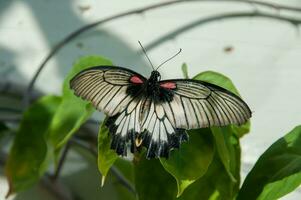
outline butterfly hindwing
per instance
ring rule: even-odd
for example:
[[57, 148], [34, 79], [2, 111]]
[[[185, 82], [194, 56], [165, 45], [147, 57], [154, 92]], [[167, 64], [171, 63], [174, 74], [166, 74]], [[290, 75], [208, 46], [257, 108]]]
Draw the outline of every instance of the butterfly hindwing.
[[146, 158], [161, 157], [168, 157], [170, 150], [174, 148], [179, 148], [182, 141], [188, 141], [188, 136], [184, 129], [179, 129], [173, 126], [167, 116], [164, 109], [160, 102], [156, 102], [153, 98], [149, 98], [144, 101], [141, 110], [142, 110], [141, 117], [140, 122], [141, 120], [142, 138], [142, 145], [147, 148]]
[[125, 156], [126, 154], [127, 156], [127, 147], [130, 146], [131, 151], [133, 154], [136, 150], [135, 142], [137, 137], [137, 136], [141, 131], [139, 120], [139, 114], [141, 109], [141, 105], [143, 100], [139, 97], [135, 97], [129, 104], [122, 112], [117, 114], [116, 116], [109, 117], [106, 123], [106, 125], [109, 129], [109, 130], [112, 135], [111, 149], [112, 149], [116, 150], [117, 154]]

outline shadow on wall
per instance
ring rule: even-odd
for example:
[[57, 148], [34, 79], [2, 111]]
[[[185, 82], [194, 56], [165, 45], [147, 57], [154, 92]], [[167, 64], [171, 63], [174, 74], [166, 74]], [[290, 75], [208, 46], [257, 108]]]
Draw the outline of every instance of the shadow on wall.
[[[148, 76], [151, 70], [149, 66], [145, 61], [144, 55], [136, 51], [140, 48], [137, 43], [137, 49], [133, 49], [126, 44], [121, 38], [108, 31], [102, 30], [100, 25], [100, 28], [89, 31], [81, 35], [69, 44], [66, 45], [53, 59], [56, 63], [59, 80], [62, 81], [74, 62], [80, 57], [87, 55], [102, 55], [113, 61], [114, 64], [121, 66], [128, 67], [145, 75]], [[78, 28], [88, 24], [83, 19], [82, 15], [90, 10], [81, 11], [80, 7], [76, 7], [73, 1], [69, 0], [63, 1], [43, 1], [27, 0], [22, 2], [29, 8], [37, 23], [43, 36], [49, 47], [53, 46], [63, 39], [67, 35]], [[222, 19], [228, 19], [248, 17], [251, 16], [247, 15], [237, 13], [233, 15], [224, 14], [208, 17], [204, 17], [177, 28], [170, 32], [155, 39], [150, 44], [146, 45], [146, 49], [150, 50], [154, 49], [163, 43], [179, 35], [198, 27], [214, 22], [218, 22]], [[8, 49], [3, 49], [3, 52], [9, 52], [9, 58], [5, 58], [11, 60], [8, 66], [12, 66], [14, 69], [9, 71], [15, 71], [16, 80], [25, 80], [21, 73], [17, 71], [23, 66], [15, 66], [14, 60], [17, 59], [16, 55]], [[0, 1], [0, 13], [9, 8], [11, 4], [16, 1]], [[47, 83], [49, 77], [43, 71], [37, 82], [38, 84], [46, 81]], [[35, 70], [38, 66], [33, 66], [33, 73]], [[2, 60], [0, 56], [0, 65]], [[49, 66], [46, 65], [46, 71]]]
[[[146, 75], [146, 76], [150, 73], [150, 69], [144, 59], [143, 55], [137, 54], [137, 50], [131, 49], [122, 39], [107, 31], [98, 28], [87, 32], [79, 36], [73, 41], [65, 46], [57, 55], [52, 58], [56, 63], [59, 80], [63, 81], [64, 78], [69, 71], [74, 62], [81, 57], [91, 55], [102, 55], [113, 61], [115, 65], [127, 67]], [[70, 0], [62, 1], [43, 1], [27, 0], [23, 2], [30, 10], [40, 29], [42, 35], [50, 48], [73, 31], [87, 24], [75, 10], [80, 8], [74, 7], [74, 2]], [[21, 66], [16, 66], [17, 54], [9, 49], [1, 47], [0, 62], [1, 66], [0, 71], [0, 77], [8, 74], [13, 77], [11, 81], [16, 80], [23, 83], [26, 79], [20, 71]], [[0, 1], [0, 13], [10, 9], [14, 1]], [[48, 80], [47, 74], [43, 71], [37, 81], [37, 84]], [[36, 70], [38, 66], [32, 66], [32, 74]], [[46, 70], [50, 67], [48, 62], [45, 68]], [[41, 59], [40, 63], [46, 55], [45, 53]], [[0, 24], [1, 22], [1, 13], [0, 15]]]

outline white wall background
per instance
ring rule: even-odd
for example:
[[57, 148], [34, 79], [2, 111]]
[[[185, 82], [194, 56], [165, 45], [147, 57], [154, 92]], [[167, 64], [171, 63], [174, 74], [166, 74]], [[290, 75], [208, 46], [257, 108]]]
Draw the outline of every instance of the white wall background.
[[[76, 59], [82, 56], [94, 54], [103, 55], [112, 60], [114, 64], [131, 68], [147, 76], [151, 70], [140, 49], [137, 40], [141, 40], [148, 49], [148, 53], [154, 64], [158, 64], [182, 47], [183, 53], [166, 64], [161, 70], [163, 78], [176, 78], [183, 77], [180, 68], [184, 61], [188, 64], [190, 77], [204, 70], [214, 70], [222, 73], [231, 78], [239, 90], [243, 98], [250, 106], [253, 112], [251, 133], [242, 139], [243, 161], [242, 174], [246, 174], [263, 151], [277, 139], [282, 136], [301, 123], [300, 105], [301, 99], [300, 89], [301, 81], [300, 75], [301, 39], [299, 29], [286, 22], [263, 18], [253, 17], [217, 20], [209, 23], [200, 23], [177, 34], [175, 32], [202, 19], [220, 14], [254, 11], [256, 9], [272, 14], [279, 14], [301, 18], [301, 14], [274, 10], [248, 4], [209, 2], [195, 2], [173, 6], [123, 18], [103, 25], [84, 34], [68, 45], [48, 64], [37, 82], [37, 89], [47, 93], [60, 93], [61, 84], [64, 77]], [[124, 11], [162, 1], [156, 0], [141, 1], [135, 0], [88, 1], [72, 0], [59, 1], [35, 0], [16, 1], [12, 0], [0, 0], [0, 80], [6, 80], [17, 81], [23, 85], [27, 84], [39, 64], [49, 51], [51, 47], [72, 31], [88, 23]], [[294, 0], [270, 1], [292, 6], [301, 7], [301, 1]], [[301, 194], [297, 191], [282, 199], [301, 199]], [[1, 180], [0, 191], [5, 191], [7, 186], [5, 182]], [[234, 48], [230, 53], [224, 50], [228, 47]], [[83, 11], [83, 7], [89, 8]]]

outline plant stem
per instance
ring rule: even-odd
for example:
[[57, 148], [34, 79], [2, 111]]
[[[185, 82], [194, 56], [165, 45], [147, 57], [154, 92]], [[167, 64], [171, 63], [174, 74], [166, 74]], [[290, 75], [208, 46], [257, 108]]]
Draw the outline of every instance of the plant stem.
[[65, 147], [60, 158], [59, 162], [54, 174], [53, 175], [52, 177], [51, 175], [52, 180], [57, 180], [57, 178], [58, 178], [61, 171], [64, 163], [66, 159], [67, 154], [70, 148], [70, 142], [68, 142]]

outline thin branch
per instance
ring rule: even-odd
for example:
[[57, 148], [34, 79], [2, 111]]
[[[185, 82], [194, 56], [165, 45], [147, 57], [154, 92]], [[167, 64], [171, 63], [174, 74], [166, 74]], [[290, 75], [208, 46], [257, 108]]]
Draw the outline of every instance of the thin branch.
[[[116, 167], [112, 166], [110, 170], [111, 172], [117, 179], [120, 183], [122, 185], [127, 189], [134, 194], [136, 194], [135, 190], [131, 183], [128, 182], [128, 181]], [[88, 151], [93, 155], [96, 157], [98, 156], [97, 152], [91, 145], [87, 145], [87, 143], [81, 141], [74, 138], [71, 138], [70, 140], [71, 144], [77, 145], [78, 146]]]
[[70, 148], [70, 142], [68, 142], [65, 147], [60, 158], [59, 162], [54, 174], [50, 177], [54, 180], [58, 180], [56, 179], [58, 178], [61, 171], [64, 163], [66, 159], [67, 154]]
[[298, 19], [287, 17], [276, 15], [271, 14], [267, 14], [257, 11], [253, 11], [255, 12], [237, 12], [233, 13], [221, 14], [216, 15], [205, 18], [201, 18], [192, 22], [188, 23], [188, 24], [181, 27], [163, 36], [160, 36], [160, 38], [145, 46], [145, 49], [149, 51], [165, 41], [175, 37], [196, 27], [204, 24], [207, 23], [223, 19], [243, 18], [248, 17], [261, 17], [266, 18], [283, 21], [290, 23], [296, 26], [301, 24], [301, 19]]
[[209, 1], [212, 2], [226, 2], [245, 3], [253, 5], [255, 4], [279, 10], [285, 10], [301, 12], [301, 8], [285, 6], [278, 4], [271, 3], [259, 1], [245, 0], [174, 0], [172, 1], [168, 1], [141, 8], [135, 9], [115, 15], [106, 18], [87, 25], [80, 28], [70, 34], [65, 38], [57, 43], [46, 57], [38, 68], [30, 82], [23, 96], [24, 109], [25, 107], [25, 110], [29, 103], [34, 85], [39, 75], [49, 60], [65, 45], [82, 33], [104, 23], [135, 14], [139, 14], [148, 11], [152, 10], [182, 3], [201, 2]]

